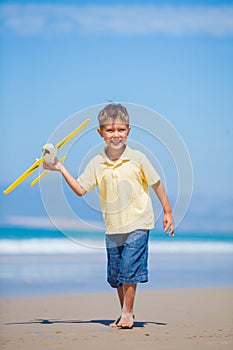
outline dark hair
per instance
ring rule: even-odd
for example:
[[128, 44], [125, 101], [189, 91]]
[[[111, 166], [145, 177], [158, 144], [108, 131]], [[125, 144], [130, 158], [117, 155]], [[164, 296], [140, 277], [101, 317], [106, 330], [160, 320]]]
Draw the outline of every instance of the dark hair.
[[128, 125], [129, 125], [129, 115], [126, 108], [120, 104], [118, 104], [112, 103], [108, 105], [101, 110], [98, 115], [98, 119], [100, 127], [107, 123], [108, 119], [112, 119], [114, 121], [119, 118], [120, 119], [125, 123]]

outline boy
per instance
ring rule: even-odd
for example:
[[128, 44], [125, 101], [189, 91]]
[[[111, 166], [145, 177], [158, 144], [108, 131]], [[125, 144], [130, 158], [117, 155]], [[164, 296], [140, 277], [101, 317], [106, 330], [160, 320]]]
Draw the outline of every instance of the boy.
[[82, 174], [76, 180], [62, 164], [56, 160], [53, 164], [44, 164], [44, 169], [60, 171], [70, 187], [78, 196], [82, 196], [96, 186], [99, 186], [100, 200], [103, 217], [106, 228], [106, 244], [108, 265], [107, 278], [110, 285], [117, 290], [122, 312], [121, 317], [109, 326], [111, 327], [132, 328], [134, 321], [133, 309], [137, 283], [143, 283], [148, 281], [148, 272], [147, 267], [149, 230], [154, 227], [154, 217], [152, 205], [147, 186], [151, 185], [162, 205], [164, 212], [163, 224], [165, 232], [172, 236], [174, 235], [174, 222], [171, 207], [164, 188], [156, 171], [144, 154], [139, 151], [129, 148], [126, 143], [130, 129], [128, 112], [123, 105], [111, 103], [99, 112], [98, 118], [99, 122], [98, 134], [104, 139], [106, 146], [102, 153], [94, 157], [89, 163]]

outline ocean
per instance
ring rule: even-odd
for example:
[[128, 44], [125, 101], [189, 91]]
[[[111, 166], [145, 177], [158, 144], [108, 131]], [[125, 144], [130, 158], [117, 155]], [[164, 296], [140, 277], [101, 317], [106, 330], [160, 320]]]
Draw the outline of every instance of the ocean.
[[[106, 255], [104, 245], [104, 232], [96, 232], [72, 231], [66, 235], [56, 230], [36, 229], [9, 227], [0, 227], [0, 297], [32, 296], [60, 294], [83, 293], [92, 293], [113, 290], [106, 281]], [[139, 284], [139, 289], [166, 289], [233, 286], [233, 232], [181, 232], [177, 231], [175, 237], [169, 237], [160, 232], [152, 230], [150, 234], [149, 252], [149, 283]]]

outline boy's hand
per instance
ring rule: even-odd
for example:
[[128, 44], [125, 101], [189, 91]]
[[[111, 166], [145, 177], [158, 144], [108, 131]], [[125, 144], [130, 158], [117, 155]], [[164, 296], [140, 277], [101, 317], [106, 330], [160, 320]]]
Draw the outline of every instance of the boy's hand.
[[164, 216], [163, 220], [164, 232], [167, 233], [168, 231], [169, 235], [170, 236], [174, 236], [174, 220], [172, 214], [168, 213], [165, 213]]
[[43, 168], [46, 170], [58, 171], [62, 171], [61, 170], [63, 166], [61, 162], [60, 163], [56, 157], [53, 163], [48, 163], [44, 162], [43, 164]]

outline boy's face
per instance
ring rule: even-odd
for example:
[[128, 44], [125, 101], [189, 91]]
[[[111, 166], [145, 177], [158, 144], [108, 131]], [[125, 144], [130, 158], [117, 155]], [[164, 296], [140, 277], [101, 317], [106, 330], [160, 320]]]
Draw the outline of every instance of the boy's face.
[[103, 137], [108, 147], [115, 150], [120, 149], [125, 145], [127, 138], [128, 135], [130, 131], [130, 127], [126, 124], [120, 119], [116, 119], [116, 120], [109, 119], [106, 124], [105, 124], [99, 128], [98, 129], [98, 133], [99, 133], [101, 137]]

